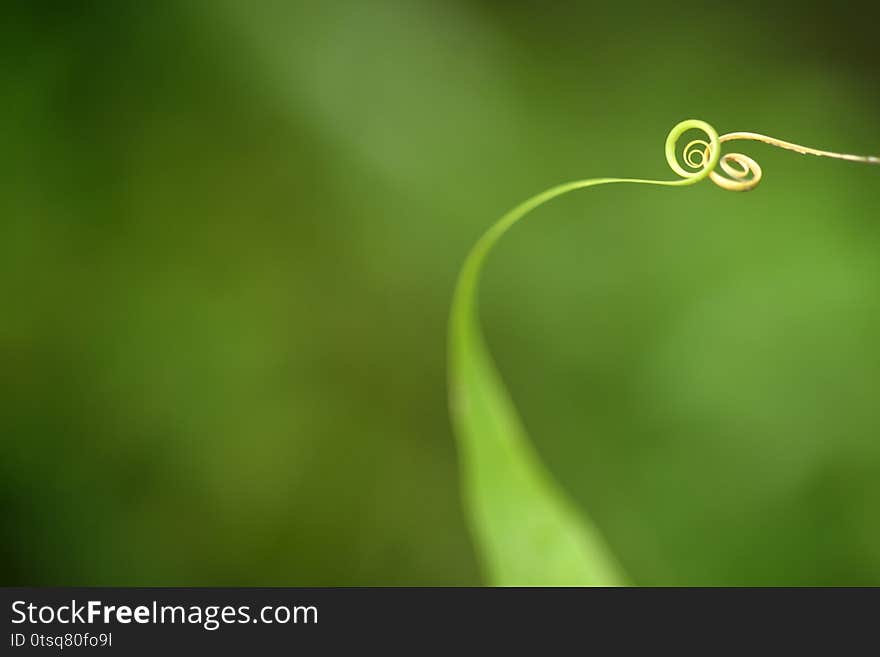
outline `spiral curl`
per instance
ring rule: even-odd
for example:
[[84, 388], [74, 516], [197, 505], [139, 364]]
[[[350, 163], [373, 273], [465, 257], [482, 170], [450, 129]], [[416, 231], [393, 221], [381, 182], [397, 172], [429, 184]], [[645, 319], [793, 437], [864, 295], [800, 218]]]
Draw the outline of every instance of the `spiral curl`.
[[[728, 133], [719, 137], [713, 127], [700, 120], [687, 120], [676, 125], [669, 134], [666, 143], [667, 162], [674, 172], [684, 179], [683, 184], [695, 183], [707, 177], [720, 187], [729, 191], [748, 191], [754, 189], [761, 181], [763, 172], [759, 164], [749, 156], [739, 153], [721, 153], [721, 144], [729, 141], [740, 140], [757, 141], [798, 153], [871, 164], [880, 164], [880, 158], [873, 156], [862, 156], [819, 150], [759, 134], [747, 132]], [[682, 152], [683, 167], [678, 159], [676, 148], [678, 141], [685, 132], [695, 129], [703, 132], [708, 139], [694, 139], [687, 143]]]

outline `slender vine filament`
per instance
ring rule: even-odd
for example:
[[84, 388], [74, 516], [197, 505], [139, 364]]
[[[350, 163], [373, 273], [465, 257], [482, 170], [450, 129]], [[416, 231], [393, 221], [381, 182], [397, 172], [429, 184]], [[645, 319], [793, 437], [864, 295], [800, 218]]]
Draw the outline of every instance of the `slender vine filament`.
[[[880, 157], [846, 154], [816, 149], [756, 133], [748, 132], [739, 132], [729, 133], [713, 139], [714, 131], [707, 130], [705, 125], [693, 125], [710, 136], [710, 140], [696, 139], [691, 141], [685, 146], [682, 157], [687, 166], [705, 175], [707, 168], [710, 180], [720, 187], [730, 191], [748, 191], [755, 188], [761, 181], [763, 172], [759, 164], [751, 157], [738, 153], [723, 153], [717, 159], [713, 158], [713, 141], [717, 141], [718, 147], [725, 142], [745, 140], [758, 141], [776, 147], [804, 154], [869, 164], [880, 164]], [[683, 168], [669, 164], [677, 174], [690, 178], [694, 176], [694, 172], [683, 173]], [[717, 171], [713, 159], [721, 171]], [[679, 124], [670, 136], [682, 125]]]
[[759, 141], [773, 146], [807, 155], [812, 155], [863, 163], [880, 164], [880, 157], [853, 155], [815, 149], [756, 133], [746, 132], [736, 132], [723, 135], [718, 139], [722, 143], [729, 141], [746, 140]]

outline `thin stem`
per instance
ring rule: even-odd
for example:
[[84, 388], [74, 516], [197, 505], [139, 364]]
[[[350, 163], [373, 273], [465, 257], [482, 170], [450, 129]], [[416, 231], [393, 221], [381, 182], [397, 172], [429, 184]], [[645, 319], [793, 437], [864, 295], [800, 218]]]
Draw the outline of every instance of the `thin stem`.
[[816, 149], [760, 134], [749, 132], [734, 132], [723, 135], [719, 138], [719, 142], [723, 143], [729, 141], [745, 140], [758, 141], [769, 145], [807, 155], [813, 155], [856, 162], [874, 164], [880, 164], [880, 157], [846, 154]]

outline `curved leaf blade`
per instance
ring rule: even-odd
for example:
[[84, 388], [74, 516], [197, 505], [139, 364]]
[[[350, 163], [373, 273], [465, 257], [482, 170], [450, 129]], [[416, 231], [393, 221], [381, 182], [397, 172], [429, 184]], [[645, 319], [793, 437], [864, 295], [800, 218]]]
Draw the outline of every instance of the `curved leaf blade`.
[[675, 182], [605, 178], [567, 183], [541, 193], [511, 210], [486, 232], [467, 257], [458, 280], [451, 311], [449, 333], [449, 385], [450, 409], [459, 447], [464, 501], [471, 529], [488, 581], [494, 585], [623, 585], [626, 581], [622, 571], [597, 529], [574, 504], [549, 473], [532, 446], [521, 421], [486, 348], [478, 325], [477, 288], [483, 261], [500, 237], [527, 213], [551, 199], [575, 189], [616, 182], [630, 182], [674, 186], [692, 183], [689, 179]]

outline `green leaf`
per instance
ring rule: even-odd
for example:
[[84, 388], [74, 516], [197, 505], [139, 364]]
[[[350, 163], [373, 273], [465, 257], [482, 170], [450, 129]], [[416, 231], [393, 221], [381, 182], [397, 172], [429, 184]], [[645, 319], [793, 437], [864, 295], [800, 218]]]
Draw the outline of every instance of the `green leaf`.
[[450, 329], [450, 404], [459, 445], [465, 504], [473, 534], [489, 583], [496, 585], [616, 585], [623, 582], [621, 572], [595, 528], [581, 516], [541, 463], [530, 443], [521, 422], [484, 345], [476, 315], [476, 289], [480, 268], [485, 255], [507, 226], [500, 222], [473, 249], [461, 273], [452, 309]]
[[[747, 191], [755, 188], [762, 178], [760, 165], [745, 155], [730, 153], [721, 158], [721, 143], [734, 140], [757, 141], [795, 152], [871, 164], [880, 164], [879, 157], [851, 155], [819, 150], [754, 133], [738, 132], [719, 136], [709, 124], [690, 119], [675, 126], [666, 139], [666, 162], [683, 179], [672, 181], [610, 178], [592, 179], [563, 184], [536, 195], [508, 212], [481, 237], [469, 254], [459, 276], [451, 310], [449, 333], [449, 381], [450, 409], [459, 446], [464, 498], [473, 536], [490, 583], [498, 585], [614, 585], [624, 583], [622, 572], [596, 528], [573, 504], [540, 461], [531, 444], [485, 346], [479, 328], [477, 305], [477, 286], [484, 261], [501, 236], [528, 213], [556, 197], [578, 189], [610, 183], [631, 183], [670, 186], [691, 185], [708, 177], [723, 190]], [[686, 131], [694, 129], [702, 131], [709, 140], [693, 139], [684, 149], [684, 160], [691, 170], [681, 167], [676, 156], [676, 142]], [[727, 178], [714, 171], [719, 162]]]
[[[622, 570], [594, 525], [576, 507], [540, 461], [487, 350], [479, 328], [477, 305], [477, 289], [480, 273], [486, 257], [503, 234], [528, 213], [544, 203], [570, 191], [603, 184], [623, 182], [670, 186], [695, 184], [710, 173], [719, 160], [718, 136], [711, 127], [701, 121], [685, 121], [672, 130], [666, 144], [667, 162], [685, 179], [674, 181], [604, 178], [570, 182], [550, 189], [523, 202], [496, 222], [473, 247], [460, 272], [451, 310], [449, 332], [449, 385], [450, 409], [459, 447], [464, 500], [472, 533], [488, 582], [494, 585], [620, 585], [626, 583]], [[685, 172], [675, 161], [675, 143], [686, 130], [700, 129], [710, 137], [711, 149], [701, 172]]]

